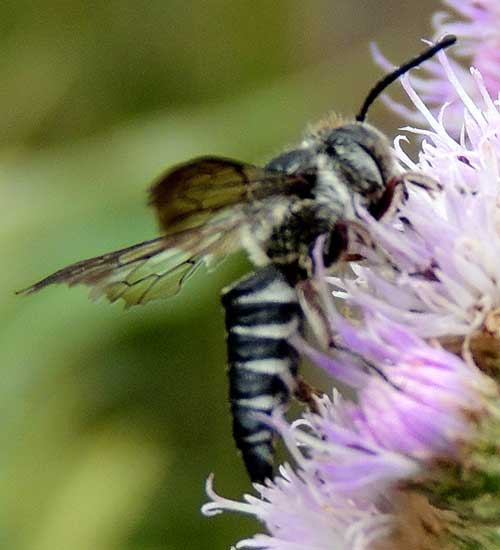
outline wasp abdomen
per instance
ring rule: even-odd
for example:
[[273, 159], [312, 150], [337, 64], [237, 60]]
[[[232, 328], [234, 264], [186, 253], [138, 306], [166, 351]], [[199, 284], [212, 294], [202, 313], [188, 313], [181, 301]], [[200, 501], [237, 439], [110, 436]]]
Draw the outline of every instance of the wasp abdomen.
[[298, 353], [287, 341], [301, 327], [301, 312], [295, 291], [280, 272], [274, 266], [270, 265], [241, 280], [224, 292], [222, 299], [226, 312], [226, 319], [231, 409], [233, 418], [233, 433], [237, 447], [241, 450], [245, 464], [252, 481], [262, 482], [267, 478], [271, 478], [273, 471], [273, 433], [271, 428], [258, 417], [257, 413], [271, 414], [277, 406], [286, 404], [295, 387], [298, 362]]

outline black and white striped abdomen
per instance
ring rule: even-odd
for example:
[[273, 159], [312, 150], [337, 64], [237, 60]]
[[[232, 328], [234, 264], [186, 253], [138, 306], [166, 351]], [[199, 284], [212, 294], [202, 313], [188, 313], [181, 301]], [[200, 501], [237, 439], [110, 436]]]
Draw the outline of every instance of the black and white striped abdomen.
[[299, 355], [287, 341], [301, 327], [301, 312], [295, 291], [283, 276], [273, 265], [269, 265], [233, 285], [223, 293], [222, 302], [226, 311], [226, 319], [231, 411], [233, 416], [233, 433], [237, 447], [241, 450], [245, 464], [252, 480], [262, 482], [273, 475], [273, 433], [269, 427], [255, 417], [255, 413], [271, 414], [275, 407], [286, 403], [294, 390]]

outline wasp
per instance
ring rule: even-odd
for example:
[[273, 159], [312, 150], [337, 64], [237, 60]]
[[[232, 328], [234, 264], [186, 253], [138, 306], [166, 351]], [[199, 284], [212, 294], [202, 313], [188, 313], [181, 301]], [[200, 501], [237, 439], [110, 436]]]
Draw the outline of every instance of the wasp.
[[150, 205], [155, 209], [162, 232], [160, 237], [67, 266], [20, 292], [28, 295], [54, 283], [90, 285], [93, 298], [104, 294], [112, 303], [120, 299], [128, 305], [142, 304], [176, 294], [197, 268], [243, 247], [255, 267], [254, 272], [223, 290], [222, 301], [226, 316], [229, 389], [234, 438], [252, 481], [263, 482], [273, 474], [273, 431], [263, 416], [286, 404], [297, 389], [298, 354], [289, 339], [303, 331], [304, 315], [299, 302], [298, 285], [313, 278], [312, 248], [322, 236], [322, 260], [327, 268], [340, 262], [349, 244], [348, 225], [357, 221], [356, 204], [365, 207], [377, 220], [387, 212], [393, 200], [395, 188], [403, 179], [388, 139], [365, 120], [369, 107], [385, 88], [403, 74], [455, 42], [455, 37], [447, 36], [383, 78], [372, 89], [352, 123], [330, 118], [309, 130], [299, 145], [281, 154], [262, 167], [230, 159], [212, 156], [196, 158], [167, 171], [150, 189]]

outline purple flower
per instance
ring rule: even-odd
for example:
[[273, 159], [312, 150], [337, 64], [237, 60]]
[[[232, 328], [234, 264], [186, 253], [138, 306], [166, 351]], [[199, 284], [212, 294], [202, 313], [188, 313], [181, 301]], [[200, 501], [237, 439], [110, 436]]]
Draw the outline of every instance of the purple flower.
[[[358, 354], [377, 370], [359, 372], [356, 402], [344, 399], [335, 391], [333, 401], [325, 396], [317, 401], [317, 412], [307, 414], [290, 426], [279, 413], [270, 420], [285, 442], [296, 464], [296, 471], [286, 464], [280, 470], [280, 475], [266, 486], [254, 485], [261, 497], [246, 495], [243, 504], [219, 497], [213, 490], [211, 477], [206, 489], [212, 501], [203, 507], [204, 514], [213, 515], [225, 510], [253, 514], [266, 525], [269, 534], [241, 541], [236, 548], [325, 550], [331, 548], [369, 550], [375, 541], [390, 535], [395, 526], [401, 503], [399, 487], [402, 481], [414, 478], [426, 470], [434, 457], [458, 458], [463, 441], [473, 436], [474, 426], [470, 419], [486, 410], [489, 397], [496, 396], [496, 386], [474, 366], [439, 348], [432, 347], [416, 336], [379, 316], [367, 319], [363, 328], [354, 326], [339, 317], [335, 325], [343, 341], [355, 354], [348, 368], [359, 371]], [[338, 374], [336, 361], [327, 356], [316, 354], [312, 356], [331, 373]], [[302, 351], [309, 353], [305, 344]]]
[[[433, 18], [434, 38], [438, 39], [447, 34], [455, 34], [459, 40], [450, 52], [453, 58], [449, 60], [454, 72], [469, 96], [474, 100], [480, 99], [477, 88], [466, 67], [474, 66], [481, 72], [486, 90], [492, 95], [496, 97], [500, 88], [500, 3], [495, 0], [443, 0], [444, 5], [455, 11], [461, 19], [455, 20], [449, 12], [437, 12]], [[412, 85], [427, 107], [436, 114], [443, 110], [443, 116], [449, 132], [453, 134], [460, 130], [460, 122], [463, 117], [463, 107], [455, 87], [443, 73], [440, 63], [429, 59], [421, 69], [427, 77], [412, 77]], [[401, 115], [409, 122], [422, 123], [423, 117], [419, 109], [412, 110], [386, 96], [383, 99], [389, 107]], [[375, 61], [386, 71], [394, 66], [383, 56], [376, 46], [372, 46]]]
[[255, 516], [266, 525], [270, 534], [257, 534], [253, 538], [240, 541], [235, 548], [258, 548], [262, 550], [326, 550], [332, 548], [340, 550], [361, 549], [369, 548], [372, 542], [389, 532], [392, 519], [390, 515], [382, 513], [368, 503], [364, 507], [360, 500], [351, 502], [336, 495], [317, 477], [303, 472], [296, 473], [286, 464], [280, 468], [280, 475], [267, 486], [256, 486], [260, 498], [248, 494], [244, 496], [245, 502], [241, 503], [222, 498], [213, 491], [211, 477], [207, 483], [207, 492], [213, 501], [203, 506], [203, 512], [207, 515], [214, 515], [223, 511], [234, 511]]
[[396, 221], [377, 222], [365, 212], [360, 212], [373, 239], [379, 246], [378, 254], [361, 246], [360, 252], [371, 257], [369, 266], [355, 266], [356, 280], [331, 279], [342, 291], [336, 292], [337, 296], [385, 315], [390, 319], [410, 328], [423, 338], [470, 334], [481, 327], [500, 305], [500, 214], [499, 206], [500, 116], [498, 108], [487, 92], [479, 71], [471, 69], [472, 76], [482, 100], [477, 106], [462, 87], [443, 54], [441, 60], [447, 76], [457, 91], [465, 111], [460, 139], [451, 138], [440, 119], [430, 113], [410, 85], [407, 78], [403, 80], [405, 90], [427, 121], [432, 130], [406, 129], [424, 137], [418, 163], [413, 163], [400, 148], [401, 138], [395, 142], [401, 162], [410, 170], [431, 177], [441, 183], [442, 191], [431, 197], [425, 192], [412, 192], [400, 212]]
[[487, 90], [492, 94], [496, 94], [500, 88], [500, 4], [495, 0], [444, 0], [444, 4], [455, 10], [463, 20], [453, 21], [447, 12], [437, 13], [434, 17], [433, 22], [435, 30], [435, 37], [450, 33], [456, 34], [459, 39], [458, 46], [455, 50], [456, 57], [466, 58], [468, 63], [480, 70], [483, 76]]

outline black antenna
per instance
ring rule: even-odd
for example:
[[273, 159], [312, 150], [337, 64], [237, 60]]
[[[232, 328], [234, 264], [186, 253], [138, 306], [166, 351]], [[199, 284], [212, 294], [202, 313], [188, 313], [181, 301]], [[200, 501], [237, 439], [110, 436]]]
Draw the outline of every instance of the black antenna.
[[414, 58], [398, 67], [392, 72], [388, 74], [376, 83], [367, 96], [355, 120], [362, 122], [365, 120], [368, 110], [376, 98], [391, 84], [401, 76], [413, 68], [418, 66], [433, 56], [438, 52], [454, 44], [457, 39], [455, 35], [446, 35], [443, 39], [427, 49]]

